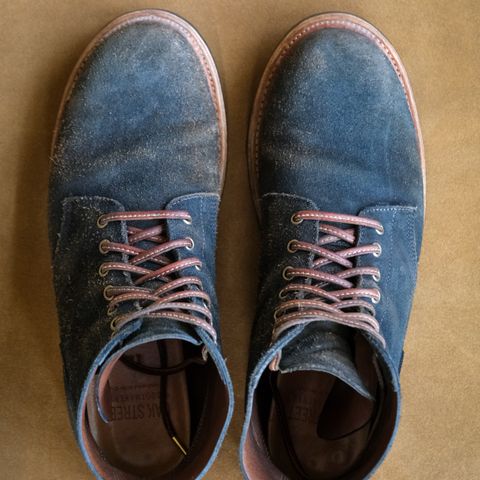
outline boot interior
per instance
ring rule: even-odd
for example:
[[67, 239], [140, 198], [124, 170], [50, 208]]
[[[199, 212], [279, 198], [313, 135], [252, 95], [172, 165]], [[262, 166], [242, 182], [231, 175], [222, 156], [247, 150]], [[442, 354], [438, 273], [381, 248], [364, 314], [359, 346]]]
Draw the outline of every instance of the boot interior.
[[355, 362], [360, 376], [370, 392], [373, 392], [373, 398], [366, 398], [341, 380], [331, 374], [317, 371], [297, 371], [289, 373], [268, 373], [264, 376], [262, 389], [269, 402], [263, 402], [264, 435], [271, 460], [276, 467], [291, 479], [307, 480], [326, 480], [342, 478], [355, 468], [368, 446], [381, 408], [381, 386], [371, 351], [364, 341], [356, 345]]
[[212, 371], [219, 376], [210, 360], [204, 360], [199, 347], [180, 340], [161, 340], [140, 345], [124, 353], [109, 372], [102, 396], [107, 422], [100, 415], [96, 398], [92, 391], [87, 400], [87, 424], [101, 456], [106, 463], [128, 475], [141, 478], [161, 477], [174, 471], [188, 456], [204, 413]]

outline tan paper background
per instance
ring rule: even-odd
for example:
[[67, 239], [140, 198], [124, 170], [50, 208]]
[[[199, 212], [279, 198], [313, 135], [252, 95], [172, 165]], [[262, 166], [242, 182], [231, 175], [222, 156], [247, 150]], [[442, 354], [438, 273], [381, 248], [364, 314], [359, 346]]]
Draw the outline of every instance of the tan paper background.
[[229, 124], [229, 163], [221, 214], [218, 254], [218, 270], [224, 346], [236, 388], [236, 413], [229, 435], [208, 479], [241, 479], [236, 453], [241, 429], [248, 339], [255, 303], [258, 242], [257, 226], [248, 186], [245, 153], [246, 126], [251, 102], [262, 69], [277, 43], [291, 27], [306, 16], [325, 11], [340, 10], [356, 13], [375, 24], [393, 42], [407, 66], [417, 100], [426, 145], [428, 193], [426, 230], [417, 291], [406, 348], [402, 379], [404, 392], [403, 419], [393, 451], [375, 478], [385, 480], [443, 480], [480, 478], [480, 336], [479, 327], [480, 249], [480, 61], [479, 46], [480, 4], [477, 0], [253, 1], [134, 1], [122, 0], [45, 1], [1, 0], [0, 33], [0, 306], [0, 478], [11, 480], [92, 479], [77, 449], [67, 420], [47, 243], [46, 208], [49, 145], [55, 116], [66, 79], [79, 54], [97, 31], [115, 17], [127, 11], [147, 7], [166, 8], [183, 16], [197, 27], [212, 49], [224, 84]]

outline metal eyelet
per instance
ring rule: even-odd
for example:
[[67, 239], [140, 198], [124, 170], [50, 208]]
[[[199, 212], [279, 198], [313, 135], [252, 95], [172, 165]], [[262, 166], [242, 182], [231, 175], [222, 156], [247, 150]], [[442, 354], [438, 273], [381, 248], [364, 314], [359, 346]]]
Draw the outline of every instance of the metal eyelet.
[[293, 267], [289, 266], [286, 266], [282, 272], [282, 277], [286, 280], [291, 280], [293, 278], [291, 274], [288, 273], [289, 271], [293, 269]]
[[381, 272], [379, 272], [378, 275], [374, 275], [372, 276], [374, 281], [377, 283], [379, 283], [381, 279]]
[[110, 323], [110, 327], [113, 332], [116, 332], [116, 326], [119, 317], [114, 317], [111, 321]]
[[103, 292], [103, 296], [107, 301], [111, 301], [114, 297], [113, 295], [108, 295], [107, 291], [113, 287], [112, 285], [108, 285], [104, 288]]
[[110, 316], [115, 315], [115, 314], [117, 310], [117, 306], [115, 305], [113, 306], [109, 306], [107, 309], [107, 316]]
[[186, 237], [185, 240], [188, 240], [190, 242], [190, 246], [185, 246], [186, 249], [190, 251], [194, 249], [195, 248], [195, 244], [194, 240], [190, 237]]
[[104, 269], [104, 264], [101, 264], [98, 271], [99, 274], [102, 278], [107, 276], [109, 271]]
[[291, 246], [296, 242], [298, 243], [298, 241], [294, 239], [289, 241], [287, 247], [287, 251], [290, 253], [295, 253], [299, 250]]
[[197, 265], [194, 266], [194, 267], [197, 271], [201, 271], [201, 266]]
[[108, 239], [103, 239], [99, 244], [99, 249], [100, 253], [104, 254], [104, 255], [108, 253], [108, 251], [105, 247], [106, 244], [110, 242], [109, 241]]
[[192, 220], [191, 218], [189, 219], [183, 219], [183, 221], [186, 225], [190, 225], [192, 224]]
[[298, 218], [296, 214], [293, 214], [291, 217], [291, 223], [295, 225], [298, 225], [302, 223], [304, 219]]
[[97, 220], [97, 227], [101, 229], [105, 228], [108, 224], [108, 221], [105, 220], [105, 215], [100, 215]]
[[382, 253], [382, 249], [381, 245], [377, 242], [374, 242], [373, 245], [374, 246], [378, 247], [379, 252], [375, 252], [372, 254], [376, 257], [380, 257]]
[[375, 229], [376, 233], [379, 235], [383, 235], [384, 233], [384, 228], [382, 225], [379, 229]]
[[372, 299], [372, 303], [377, 304], [380, 302], [381, 298], [381, 294], [380, 290], [376, 290], [378, 291], [378, 298], [373, 297]]
[[278, 309], [275, 309], [274, 312], [273, 316], [275, 321], [277, 321], [279, 317], [279, 313]]
[[279, 292], [278, 297], [280, 300], [284, 300], [288, 297], [287, 296], [284, 290], [283, 289]]

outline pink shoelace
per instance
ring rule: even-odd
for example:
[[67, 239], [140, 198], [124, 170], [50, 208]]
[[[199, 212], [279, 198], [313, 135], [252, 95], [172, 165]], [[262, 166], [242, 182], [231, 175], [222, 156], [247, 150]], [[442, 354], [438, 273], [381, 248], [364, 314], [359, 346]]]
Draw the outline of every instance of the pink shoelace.
[[[195, 276], [178, 276], [182, 271], [191, 267], [201, 270], [202, 261], [196, 257], [174, 261], [167, 255], [177, 249], [184, 248], [188, 250], [194, 250], [194, 241], [188, 237], [176, 240], [168, 240], [162, 220], [176, 220], [191, 224], [192, 220], [188, 212], [159, 210], [143, 212], [117, 212], [100, 215], [97, 224], [99, 228], [104, 228], [110, 222], [124, 221], [129, 222], [127, 226], [128, 242], [124, 244], [104, 240], [100, 242], [99, 249], [104, 254], [115, 252], [127, 255], [128, 262], [103, 262], [98, 272], [103, 278], [111, 271], [122, 271], [131, 273], [133, 285], [123, 286], [109, 285], [104, 288], [104, 297], [109, 302], [108, 315], [113, 317], [110, 325], [114, 334], [131, 321], [141, 317], [158, 318], [167, 318], [197, 326], [208, 332], [216, 342], [217, 335], [212, 323], [212, 314], [210, 310], [210, 297], [204, 292], [201, 280]], [[140, 308], [128, 313], [116, 314], [119, 305], [126, 302], [138, 302]], [[159, 220], [158, 224], [148, 228], [139, 228], [129, 225], [135, 221], [150, 221]], [[138, 245], [146, 241], [151, 247], [144, 249]], [[156, 288], [147, 284], [155, 279]], [[201, 304], [194, 302], [195, 298], [201, 300]], [[159, 267], [151, 269], [152, 265]]]
[[[275, 310], [274, 317], [273, 342], [277, 339], [282, 332], [294, 326], [319, 321], [328, 321], [366, 331], [374, 336], [385, 346], [385, 341], [380, 332], [379, 323], [376, 319], [374, 305], [380, 301], [381, 294], [379, 288], [356, 288], [352, 280], [356, 277], [369, 274], [377, 283], [380, 279], [380, 270], [375, 267], [355, 267], [351, 259], [358, 256], [371, 254], [381, 256], [381, 246], [377, 243], [361, 246], [355, 246], [356, 236], [354, 228], [343, 229], [330, 224], [335, 223], [366, 227], [375, 229], [379, 235], [383, 235], [383, 226], [377, 221], [363, 217], [316, 211], [299, 211], [291, 217], [292, 223], [299, 224], [304, 221], [328, 222], [319, 224], [319, 231], [324, 234], [317, 244], [295, 240], [290, 241], [287, 248], [289, 252], [304, 251], [313, 254], [313, 263], [311, 268], [296, 268], [289, 266], [284, 269], [282, 277], [291, 282], [278, 293], [282, 301]], [[333, 263], [341, 267], [339, 272], [331, 274], [321, 268]], [[341, 240], [353, 247], [333, 250], [331, 247]], [[362, 311], [351, 311], [352, 308], [362, 308]], [[303, 279], [302, 284], [294, 279]]]

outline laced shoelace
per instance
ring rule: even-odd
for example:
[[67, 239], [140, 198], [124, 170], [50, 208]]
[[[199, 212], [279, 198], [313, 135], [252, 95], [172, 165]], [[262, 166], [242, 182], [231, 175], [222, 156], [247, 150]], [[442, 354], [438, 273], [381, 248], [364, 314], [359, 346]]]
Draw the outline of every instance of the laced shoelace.
[[[380, 301], [381, 295], [379, 288], [358, 288], [352, 280], [356, 277], [367, 275], [372, 277], [376, 283], [380, 280], [380, 270], [375, 267], [354, 267], [353, 258], [364, 255], [380, 256], [382, 252], [380, 244], [376, 242], [369, 245], [355, 246], [356, 240], [355, 228], [340, 228], [333, 223], [374, 228], [380, 236], [384, 231], [383, 226], [378, 221], [363, 217], [317, 211], [301, 211], [294, 214], [290, 220], [296, 225], [306, 221], [328, 222], [319, 224], [318, 228], [322, 235], [317, 244], [291, 239], [287, 248], [290, 253], [301, 251], [313, 254], [312, 268], [296, 268], [288, 265], [283, 272], [284, 279], [290, 282], [279, 292], [279, 297], [282, 301], [275, 310], [274, 317], [273, 341], [277, 340], [282, 332], [296, 325], [320, 321], [328, 321], [366, 331], [375, 337], [385, 346], [385, 341], [380, 332], [379, 323], [375, 317], [375, 305]], [[323, 268], [333, 264], [337, 266], [334, 273]], [[339, 244], [347, 244], [349, 248], [339, 248]], [[274, 369], [279, 359], [271, 364]]]
[[[99, 228], [104, 228], [111, 222], [123, 221], [127, 223], [128, 243], [116, 243], [106, 239], [100, 242], [99, 248], [102, 254], [116, 252], [127, 256], [128, 261], [108, 262], [102, 263], [99, 269], [99, 276], [106, 277], [110, 271], [121, 271], [130, 273], [134, 285], [107, 285], [104, 290], [104, 297], [109, 302], [107, 312], [112, 318], [110, 325], [114, 334], [127, 324], [140, 317], [157, 318], [167, 318], [197, 326], [206, 331], [216, 341], [217, 335], [212, 323], [213, 318], [210, 309], [210, 297], [204, 292], [201, 280], [194, 275], [180, 276], [185, 269], [193, 267], [200, 271], [202, 264], [201, 260], [194, 256], [188, 259], [174, 260], [171, 254], [177, 249], [184, 248], [190, 251], [194, 249], [194, 240], [189, 237], [173, 240], [169, 240], [165, 232], [164, 220], [182, 221], [190, 225], [193, 218], [185, 211], [160, 210], [143, 212], [115, 212], [102, 215], [98, 218], [97, 224]], [[116, 314], [119, 306], [128, 302], [136, 302], [141, 307], [127, 313]], [[136, 221], [155, 221], [159, 221], [154, 226], [146, 228], [135, 227], [129, 224]]]
[[186, 456], [188, 452], [189, 446], [182, 440], [177, 432], [170, 410], [168, 401], [169, 395], [169, 378], [181, 372], [185, 373], [188, 367], [192, 365], [205, 365], [206, 361], [201, 357], [194, 357], [188, 358], [179, 364], [171, 366], [169, 366], [168, 351], [163, 341], [157, 341], [156, 344], [159, 354], [160, 366], [156, 367], [143, 364], [138, 362], [135, 358], [124, 354], [121, 358], [122, 363], [127, 367], [133, 370], [150, 376], [159, 377], [160, 381], [159, 407], [164, 425], [169, 436], [173, 443], [182, 454]]

